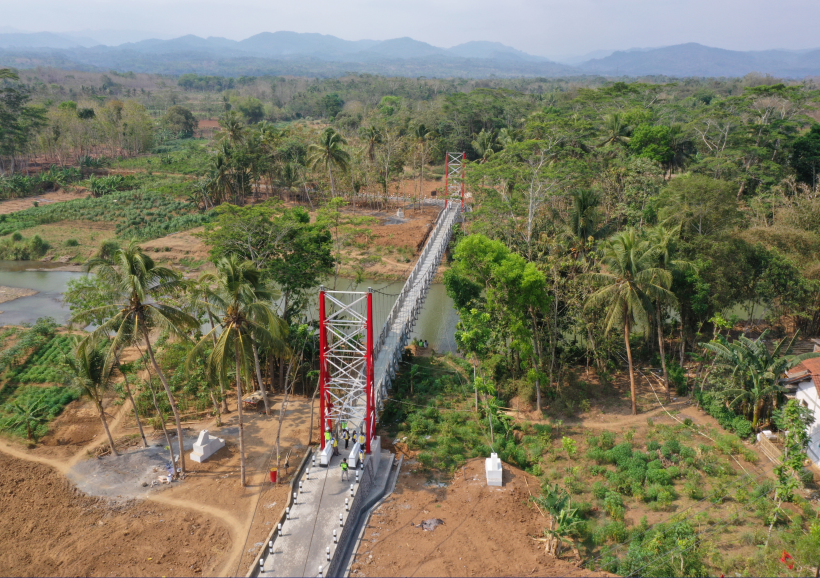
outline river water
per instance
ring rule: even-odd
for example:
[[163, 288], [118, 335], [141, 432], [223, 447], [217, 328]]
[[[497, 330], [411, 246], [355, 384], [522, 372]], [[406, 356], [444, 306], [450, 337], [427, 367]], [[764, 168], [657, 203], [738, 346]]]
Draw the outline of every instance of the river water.
[[[0, 285], [38, 290], [38, 294], [0, 304], [0, 325], [18, 325], [22, 323], [34, 323], [38, 317], [51, 316], [59, 323], [65, 323], [71, 314], [62, 301], [62, 295], [69, 281], [85, 274], [81, 272], [51, 271], [46, 270], [62, 266], [60, 264], [34, 261], [0, 261]], [[438, 352], [449, 352], [457, 350], [454, 335], [458, 315], [442, 284], [432, 284], [423, 308], [411, 337], [429, 341], [430, 346]], [[403, 282], [390, 282], [367, 280], [355, 286], [350, 279], [338, 279], [337, 290], [366, 291], [369, 286], [374, 290], [374, 303], [375, 331], [379, 332], [395, 300], [395, 296], [402, 290]]]
[[[62, 264], [32, 261], [0, 261], [0, 285], [11, 287], [33, 289], [39, 291], [36, 295], [21, 298], [0, 304], [0, 325], [18, 325], [22, 323], [34, 323], [37, 318], [49, 316], [54, 318], [59, 323], [66, 323], [71, 313], [62, 301], [62, 295], [71, 279], [84, 275], [80, 272], [52, 271], [47, 270], [63, 266]], [[44, 270], [28, 270], [36, 268]]]

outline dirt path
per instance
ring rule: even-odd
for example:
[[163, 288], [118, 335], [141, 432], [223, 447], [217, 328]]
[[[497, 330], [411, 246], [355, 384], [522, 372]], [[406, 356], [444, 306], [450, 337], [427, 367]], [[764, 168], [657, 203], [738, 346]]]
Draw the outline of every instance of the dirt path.
[[0, 202], [0, 214], [9, 214], [31, 208], [36, 200], [41, 206], [57, 202], [62, 202], [86, 197], [89, 193], [85, 190], [79, 191], [70, 191], [60, 190], [30, 197], [7, 200]]
[[[209, 520], [213, 529], [224, 533], [217, 548], [219, 552], [208, 570], [200, 569], [210, 575], [244, 574], [260, 544], [267, 536], [287, 497], [288, 485], [271, 486], [267, 476], [278, 422], [279, 399], [274, 398], [274, 415], [269, 417], [255, 413], [245, 413], [245, 431], [247, 487], [241, 488], [238, 481], [239, 468], [237, 415], [234, 403], [221, 428], [216, 427], [212, 418], [193, 425], [186, 424], [186, 439], [204, 429], [226, 440], [226, 447], [202, 465], [187, 459], [188, 472], [185, 480], [160, 488], [135, 488], [126, 496], [116, 497], [105, 484], [115, 475], [134, 476], [120, 458], [108, 456], [100, 460], [87, 460], [90, 451], [108, 442], [95, 411], [94, 437], [87, 430], [73, 443], [55, 433], [52, 447], [42, 446], [32, 449], [0, 439], [0, 452], [14, 459], [52, 468], [73, 495], [84, 499], [123, 504], [124, 512], [132, 512], [134, 508], [163, 508], [163, 518]], [[282, 430], [282, 452], [293, 449], [291, 473], [305, 450], [310, 414], [310, 400], [296, 397], [290, 400]], [[122, 567], [126, 575], [185, 575], [185, 571], [175, 565], [172, 572], [164, 563], [156, 567], [143, 565], [146, 559], [133, 558], [114, 567], [107, 563], [111, 556], [98, 558], [95, 563], [74, 572], [85, 575], [117, 575]], [[131, 405], [126, 404], [110, 417], [109, 423], [115, 439], [128, 432], [125, 428]], [[84, 488], [92, 488], [90, 495], [80, 491], [64, 477], [80, 471]], [[157, 548], [168, 541], [166, 532], [154, 535], [153, 530], [145, 538]], [[165, 445], [160, 433], [148, 431], [150, 443]], [[60, 563], [76, 569], [68, 549]], [[140, 443], [138, 448], [128, 448], [125, 458], [145, 451]], [[81, 403], [70, 410], [79, 415], [86, 409]], [[115, 545], [112, 554], [118, 561], [123, 554]], [[98, 498], [94, 496], [94, 483], [101, 484]], [[75, 423], [66, 416], [64, 427]], [[167, 460], [167, 454], [150, 448]], [[37, 488], [38, 480], [26, 480]], [[142, 499], [129, 499], [133, 493]], [[11, 545], [0, 538], [0, 545]], [[56, 536], [65, 533], [58, 529]], [[19, 523], [27, 523], [21, 517]]]

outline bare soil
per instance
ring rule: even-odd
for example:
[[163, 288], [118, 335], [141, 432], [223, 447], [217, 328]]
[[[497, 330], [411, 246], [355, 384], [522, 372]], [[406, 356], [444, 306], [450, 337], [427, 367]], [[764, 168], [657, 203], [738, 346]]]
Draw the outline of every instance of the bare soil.
[[82, 494], [54, 468], [0, 453], [0, 510], [4, 512], [0, 533], [0, 574], [7, 576], [175, 576], [212, 575], [222, 566], [225, 554], [232, 546], [232, 536], [220, 520], [184, 509], [148, 502], [116, 503]]
[[140, 246], [156, 261], [161, 263], [185, 268], [189, 271], [196, 271], [211, 265], [208, 261], [210, 247], [196, 234], [202, 232], [203, 226], [190, 230], [176, 233], [146, 242]]
[[[403, 279], [409, 274], [439, 212], [439, 207], [426, 206], [418, 209], [405, 209], [404, 218], [397, 217], [395, 211], [370, 211], [359, 209], [349, 209], [350, 214], [357, 216], [370, 216], [379, 220], [378, 224], [368, 227], [372, 234], [369, 243], [364, 239], [356, 239], [357, 243], [366, 244], [365, 250], [355, 246], [345, 247], [342, 257], [343, 262], [340, 273], [344, 276], [353, 277], [357, 266], [361, 266], [369, 279]], [[142, 243], [142, 247], [156, 262], [185, 269], [189, 273], [201, 271], [212, 266], [208, 260], [210, 247], [197, 235], [204, 229], [200, 227]]]
[[[277, 430], [279, 402], [275, 397], [272, 417], [254, 412], [245, 412], [246, 487], [239, 485], [238, 423], [234, 398], [229, 398], [230, 413], [223, 416], [223, 427], [216, 427], [213, 419], [185, 423], [186, 444], [204, 428], [226, 440], [226, 447], [201, 465], [186, 458], [186, 479], [162, 486], [142, 486], [143, 477], [134, 473], [141, 465], [139, 454], [147, 452], [135, 436], [137, 428], [129, 407], [105, 404], [112, 432], [125, 459], [109, 455], [101, 459], [93, 457], [107, 442], [94, 406], [82, 401], [73, 402], [52, 424], [51, 431], [35, 448], [0, 439], [0, 507], [6, 512], [16, 507], [15, 516], [4, 516], [0, 539], [0, 575], [65, 575], [88, 576], [123, 575], [166, 576], [189, 575], [244, 575], [284, 507], [290, 477], [283, 470], [279, 486], [270, 485], [269, 470], [277, 461], [273, 451]], [[306, 450], [311, 401], [296, 397], [289, 402], [282, 429], [282, 457], [292, 450], [290, 475]], [[144, 424], [151, 445], [165, 446], [164, 437]], [[78, 480], [86, 493], [70, 482], [65, 475]], [[42, 544], [48, 545], [47, 556], [43, 556]], [[3, 477], [8, 470], [14, 481]]]
[[[366, 530], [351, 572], [351, 576], [609, 576], [579, 568], [571, 552], [565, 553], [565, 559], [555, 559], [544, 554], [545, 544], [537, 539], [542, 537], [548, 519], [529, 502], [529, 496], [540, 492], [539, 480], [523, 471], [504, 464], [503, 487], [487, 487], [483, 459], [472, 459], [445, 485], [413, 471], [413, 462], [405, 462], [395, 491], [374, 513]], [[439, 519], [444, 523], [431, 531], [422, 530], [421, 523], [429, 519]]]
[[37, 196], [0, 201], [0, 214], [8, 214], [34, 207], [35, 200], [42, 206], [52, 203], [84, 198], [88, 196], [88, 192], [83, 189], [70, 191], [60, 190], [53, 192], [45, 193]]

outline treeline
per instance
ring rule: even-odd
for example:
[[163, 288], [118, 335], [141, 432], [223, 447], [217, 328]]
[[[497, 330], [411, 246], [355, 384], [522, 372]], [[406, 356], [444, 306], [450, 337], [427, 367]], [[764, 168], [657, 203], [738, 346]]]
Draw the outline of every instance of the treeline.
[[102, 156], [114, 157], [135, 155], [150, 149], [154, 138], [154, 123], [141, 104], [133, 100], [124, 100], [99, 98], [82, 101], [66, 100], [59, 103], [32, 104], [32, 90], [19, 82], [18, 74], [8, 69], [0, 69], [0, 175], [28, 172], [31, 163], [36, 160], [41, 165], [56, 164], [62, 166], [80, 164], [83, 159]]

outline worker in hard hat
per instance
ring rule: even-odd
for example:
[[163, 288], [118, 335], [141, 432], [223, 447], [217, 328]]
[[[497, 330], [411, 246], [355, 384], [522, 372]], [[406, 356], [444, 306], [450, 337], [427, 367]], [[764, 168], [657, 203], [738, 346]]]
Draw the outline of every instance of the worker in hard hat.
[[350, 438], [350, 432], [346, 429], [343, 430], [342, 436], [345, 443], [345, 451], [346, 449], [347, 451]]
[[332, 439], [333, 455], [337, 455], [339, 454], [338, 449], [338, 442], [336, 438], [332, 436]]
[[328, 428], [325, 429], [324, 438], [326, 443], [330, 443], [332, 437], [329, 426]]

